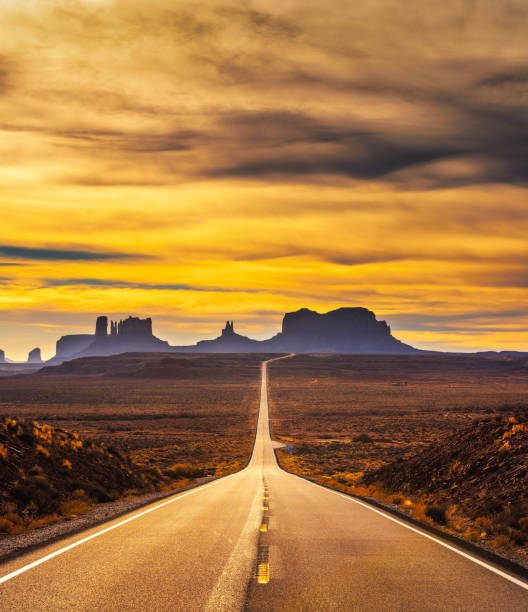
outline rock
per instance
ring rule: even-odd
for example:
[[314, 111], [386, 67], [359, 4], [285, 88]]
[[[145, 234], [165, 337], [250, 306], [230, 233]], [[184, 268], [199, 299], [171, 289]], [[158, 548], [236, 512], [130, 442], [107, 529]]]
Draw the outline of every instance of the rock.
[[97, 317], [95, 335], [64, 336], [57, 344], [57, 355], [51, 362], [80, 357], [110, 355], [127, 352], [160, 352], [167, 351], [190, 352], [231, 352], [235, 353], [264, 352], [387, 354], [409, 354], [422, 352], [392, 337], [390, 328], [385, 321], [378, 321], [373, 312], [365, 308], [341, 308], [322, 314], [305, 308], [284, 315], [282, 326], [282, 331], [269, 340], [258, 341], [234, 332], [234, 321], [228, 320], [217, 339], [203, 340], [192, 346], [172, 346], [153, 335], [151, 318], [130, 317], [119, 321], [110, 321], [110, 331], [108, 335], [108, 316]]
[[105, 316], [99, 316], [96, 321], [95, 337], [97, 341], [98, 340], [106, 339], [108, 332], [108, 318]]
[[5, 352], [2, 350], [0, 350], [0, 363], [4, 363], [6, 362], [5, 357]]
[[378, 321], [373, 312], [365, 308], [342, 308], [323, 314], [304, 308], [294, 312], [288, 313], [283, 317], [282, 331], [266, 343], [269, 350], [305, 353], [364, 353], [383, 354], [414, 353], [418, 351], [412, 347], [403, 343], [392, 336], [390, 328], [385, 321]]
[[129, 352], [154, 352], [171, 350], [168, 342], [163, 341], [153, 335], [151, 318], [142, 319], [132, 316], [118, 322], [110, 321], [110, 334], [108, 334], [108, 318], [104, 316], [99, 316], [96, 321], [95, 335], [92, 342], [75, 355], [75, 357], [100, 356]]
[[236, 353], [259, 352], [263, 343], [260, 341], [254, 340], [242, 335], [238, 334], [234, 331], [234, 321], [227, 321], [225, 326], [218, 338], [210, 340], [199, 341], [194, 347], [190, 347], [190, 351], [195, 350], [201, 352], [231, 352]]
[[75, 335], [66, 335], [61, 337], [56, 344], [56, 359], [66, 359], [73, 356], [87, 348], [94, 340], [95, 336], [91, 334], [79, 334]]
[[29, 352], [28, 357], [27, 363], [42, 363], [41, 352], [40, 348], [35, 348]]

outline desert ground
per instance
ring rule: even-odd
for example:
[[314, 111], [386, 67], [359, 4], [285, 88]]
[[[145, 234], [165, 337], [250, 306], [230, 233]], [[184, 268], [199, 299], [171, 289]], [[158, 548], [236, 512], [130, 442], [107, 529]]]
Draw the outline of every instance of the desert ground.
[[[270, 365], [270, 402], [272, 434], [287, 445], [277, 453], [283, 467], [298, 474], [311, 477], [329, 486], [378, 500], [406, 511], [418, 518], [505, 552], [517, 551], [525, 562], [528, 531], [527, 465], [528, 461], [528, 358], [457, 356], [396, 356], [299, 355]], [[432, 459], [442, 457], [442, 469]]]
[[54, 367], [48, 367], [31, 376], [0, 377], [0, 414], [36, 421], [77, 433], [81, 438], [105, 443], [128, 453], [135, 462], [165, 469], [176, 463], [190, 463], [200, 466], [206, 474], [226, 473], [240, 468], [249, 456], [257, 411], [261, 355], [181, 355], [156, 353], [85, 358]]
[[182, 487], [203, 477], [224, 475], [239, 470], [247, 461], [251, 453], [258, 409], [261, 355], [214, 355], [132, 354], [84, 358], [53, 367], [47, 366], [32, 374], [0, 377], [0, 478], [3, 484], [0, 490], [0, 535], [11, 535], [88, 511], [94, 504], [159, 490]]

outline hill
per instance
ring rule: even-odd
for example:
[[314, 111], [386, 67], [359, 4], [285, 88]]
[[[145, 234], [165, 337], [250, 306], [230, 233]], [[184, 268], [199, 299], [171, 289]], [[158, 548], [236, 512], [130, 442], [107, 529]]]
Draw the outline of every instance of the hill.
[[255, 369], [267, 356], [258, 352], [243, 358], [235, 354], [212, 355], [208, 356], [201, 354], [177, 354], [165, 353], [129, 353], [105, 356], [83, 357], [64, 362], [55, 366], [49, 365], [44, 367], [37, 372], [36, 376], [59, 376], [70, 375], [111, 377], [143, 379], [200, 380], [233, 380], [233, 373], [236, 373], [235, 378], [241, 380], [253, 377]]
[[437, 509], [428, 514], [437, 522], [445, 523], [459, 515], [467, 517], [475, 530], [468, 534], [479, 539], [496, 538], [498, 544], [515, 544], [523, 546], [528, 540], [528, 413], [524, 412], [511, 417], [498, 416], [478, 421], [432, 444], [426, 449], [407, 459], [392, 462], [376, 470], [366, 473], [363, 478], [365, 484], [380, 487], [385, 491], [417, 497], [423, 502]]
[[14, 534], [68, 517], [86, 512], [92, 504], [114, 500], [129, 492], [136, 493], [154, 491], [171, 482], [171, 478], [163, 475], [159, 470], [145, 469], [136, 465], [117, 449], [82, 439], [76, 434], [36, 422], [17, 418], [6, 417], [0, 420], [0, 506], [0, 534]]

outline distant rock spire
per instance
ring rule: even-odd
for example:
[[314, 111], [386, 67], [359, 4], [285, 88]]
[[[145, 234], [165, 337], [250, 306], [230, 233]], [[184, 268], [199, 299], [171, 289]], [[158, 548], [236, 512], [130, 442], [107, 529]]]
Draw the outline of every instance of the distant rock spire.
[[106, 339], [108, 332], [108, 318], [105, 316], [99, 316], [96, 321], [95, 336], [97, 340]]
[[234, 324], [233, 320], [229, 321], [228, 319], [224, 328], [222, 331], [222, 336], [224, 337], [229, 336], [233, 336], [234, 334]]
[[40, 348], [35, 348], [29, 352], [28, 357], [27, 363], [42, 363], [41, 352]]

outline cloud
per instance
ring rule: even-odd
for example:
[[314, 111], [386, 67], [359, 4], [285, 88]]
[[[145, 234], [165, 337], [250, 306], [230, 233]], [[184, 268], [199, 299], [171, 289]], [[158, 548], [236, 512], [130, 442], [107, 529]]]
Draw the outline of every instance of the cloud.
[[137, 289], [151, 291], [187, 291], [208, 292], [231, 293], [255, 293], [259, 290], [248, 288], [235, 288], [212, 286], [205, 286], [185, 284], [147, 283], [105, 279], [83, 278], [69, 278], [65, 279], [43, 279], [44, 287], [64, 287], [77, 285], [82, 286], [102, 287], [124, 289]]
[[[474, 311], [449, 314], [396, 313], [390, 315], [391, 326], [396, 330], [402, 330], [411, 329], [415, 331], [424, 331], [449, 332], [459, 329], [467, 332], [476, 330], [485, 331], [499, 330], [505, 326], [511, 330], [511, 324], [520, 331], [528, 331], [528, 310], [517, 309], [519, 310], [491, 311]], [[525, 321], [524, 325], [518, 323]]]
[[[514, 0], [474, 11], [474, 2], [451, 0], [408, 8], [395, 0], [328, 6], [317, 0], [287, 2], [283, 6], [257, 1], [248, 5], [235, 0], [211, 1], [208, 5], [154, 0], [147, 7], [138, 0], [117, 0], [102, 6], [80, 1], [72, 8], [57, 0], [38, 6], [9, 5], [0, 12], [6, 33], [13, 24], [17, 36], [5, 36], [6, 55], [22, 64], [25, 82], [18, 82], [11, 107], [3, 109], [5, 131], [35, 135], [40, 146], [27, 148], [31, 155], [62, 159], [66, 148], [71, 163], [46, 175], [46, 181], [90, 186], [135, 185], [174, 185], [208, 179], [316, 184], [330, 180], [391, 182], [400, 188], [433, 189], [494, 182], [526, 185], [527, 167], [526, 79], [528, 67], [523, 54], [526, 7]], [[37, 37], [42, 42], [38, 51], [19, 52]]]
[[22, 247], [6, 245], [0, 245], [0, 255], [8, 257], [39, 261], [96, 261], [141, 258], [146, 256], [131, 253], [109, 252], [102, 252], [83, 250]]
[[[1, 267], [5, 277], [3, 309], [33, 308], [35, 321], [47, 309], [92, 314], [104, 298], [104, 311], [132, 310], [157, 317], [193, 312], [197, 319], [253, 310], [257, 300], [262, 316], [306, 306], [326, 308], [352, 303], [386, 313], [512, 312], [526, 302], [528, 151], [526, 28], [528, 5], [525, 0], [426, 0], [416, 3], [387, 0], [330, 3], [322, 0], [211, 0], [206, 3], [180, 0], [20, 1], [0, 2], [0, 204], [5, 245], [0, 263], [18, 262], [20, 268]], [[500, 342], [521, 345], [526, 336], [500, 336]], [[523, 316], [508, 318], [508, 325], [524, 326]], [[499, 319], [477, 323], [502, 330]], [[468, 318], [467, 330], [477, 329]]]

